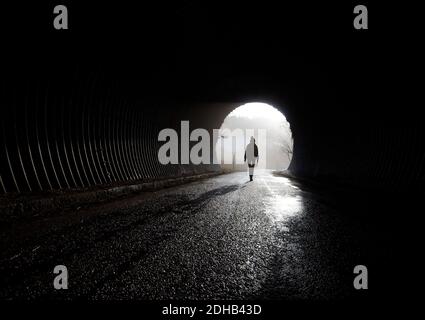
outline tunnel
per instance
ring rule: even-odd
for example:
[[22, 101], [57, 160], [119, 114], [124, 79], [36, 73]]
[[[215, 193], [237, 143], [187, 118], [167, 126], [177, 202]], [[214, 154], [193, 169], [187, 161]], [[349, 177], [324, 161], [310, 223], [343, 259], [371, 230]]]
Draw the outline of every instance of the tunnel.
[[[28, 66], [24, 63], [3, 76], [2, 101], [8, 108], [2, 108], [1, 192], [6, 193], [27, 193], [54, 190], [74, 189], [167, 177], [198, 172], [219, 170], [215, 165], [178, 165], [162, 166], [157, 162], [158, 132], [163, 128], [180, 128], [180, 121], [189, 121], [191, 129], [206, 128], [212, 136], [213, 129], [219, 129], [227, 114], [238, 106], [250, 101], [264, 101], [277, 106], [290, 122], [296, 146], [289, 170], [295, 175], [334, 181], [360, 186], [367, 180], [367, 187], [382, 187], [394, 190], [406, 190], [417, 187], [423, 179], [423, 149], [420, 144], [422, 129], [415, 114], [403, 108], [403, 114], [387, 112], [384, 95], [381, 101], [372, 100], [367, 94], [368, 87], [362, 86], [364, 94], [346, 85], [338, 91], [325, 81], [327, 76], [318, 69], [307, 79], [298, 79], [302, 65], [288, 71], [278, 80], [261, 81], [260, 93], [252, 93], [253, 80], [230, 78], [221, 79], [235, 84], [230, 88], [208, 89], [223, 92], [219, 97], [210, 92], [190, 102], [185, 96], [171, 101], [153, 97], [140, 97], [125, 79], [124, 71], [117, 71], [111, 75], [102, 75], [95, 71], [88, 74], [70, 67], [45, 72], [45, 67]], [[290, 88], [299, 80], [304, 95]], [[351, 99], [341, 100], [337, 96], [343, 92]], [[335, 74], [335, 82], [341, 75]], [[404, 141], [411, 141], [407, 147]]]
[[[41, 283], [58, 257], [79, 269], [78, 280], [93, 285], [59, 298], [166, 299], [246, 299], [256, 298], [355, 299], [383, 296], [389, 298], [392, 288], [392, 266], [403, 268], [403, 254], [408, 254], [396, 230], [408, 230], [417, 218], [415, 207], [423, 196], [425, 151], [423, 117], [411, 94], [399, 95], [410, 62], [397, 65], [403, 46], [393, 46], [396, 40], [403, 41], [403, 35], [384, 28], [357, 32], [352, 28], [352, 8], [346, 4], [285, 4], [281, 7], [269, 4], [226, 5], [185, 1], [164, 7], [158, 4], [140, 11], [108, 4], [100, 6], [69, 5], [69, 11], [78, 13], [70, 19], [70, 30], [53, 30], [50, 23], [38, 23], [47, 8], [26, 10], [13, 36], [9, 32], [4, 35], [5, 50], [0, 77], [0, 224], [2, 232], [0, 272], [5, 289], [0, 291], [0, 298], [41, 296], [56, 299], [55, 292], [45, 288], [31, 290], [25, 281]], [[210, 163], [159, 163], [158, 152], [164, 142], [159, 137], [161, 130], [172, 129], [182, 138], [182, 122], [187, 122], [190, 130], [205, 129], [211, 138], [232, 111], [251, 102], [270, 105], [286, 118], [294, 146], [284, 165], [263, 165], [270, 171], [249, 184], [245, 164], [228, 169], [213, 161], [217, 140], [210, 140]], [[366, 296], [352, 290], [353, 264], [360, 265], [365, 261], [370, 265], [377, 289]], [[265, 258], [268, 278], [259, 273], [247, 280], [247, 276], [269, 248], [257, 239], [282, 244]], [[131, 279], [143, 278], [146, 291], [142, 293], [131, 283], [121, 291], [113, 285], [135, 268], [138, 274]], [[241, 280], [239, 287], [225, 276], [235, 273]], [[237, 270], [239, 253], [244, 260], [241, 270]], [[294, 278], [282, 280], [282, 272], [289, 272]], [[20, 282], [20, 272], [32, 275]], [[176, 280], [183, 288], [167, 286]], [[110, 269], [103, 261], [115, 261]], [[120, 192], [114, 199], [107, 198], [114, 192]], [[204, 253], [217, 249], [217, 256]], [[97, 292], [97, 283], [107, 283]], [[297, 239], [301, 233], [307, 245]], [[322, 270], [327, 277], [316, 277]], [[92, 283], [83, 277], [94, 276]], [[319, 255], [314, 249], [323, 245]]]
[[[359, 186], [366, 179], [369, 186], [406, 190], [420, 184], [423, 179], [423, 149], [420, 144], [423, 129], [413, 103], [397, 100], [390, 92], [397, 92], [391, 74], [398, 71], [391, 67], [390, 56], [386, 52], [391, 40], [386, 35], [381, 38], [382, 45], [378, 47], [371, 34], [351, 34], [340, 41], [336, 52], [333, 42], [341, 31], [333, 29], [319, 36], [317, 31], [304, 27], [296, 35], [289, 33], [290, 13], [301, 10], [298, 5], [287, 5], [284, 16], [270, 12], [266, 6], [257, 9], [248, 5], [237, 14], [234, 7], [222, 12], [219, 6], [208, 6], [208, 10], [189, 5], [182, 14], [185, 18], [182, 24], [171, 7], [163, 19], [167, 22], [156, 28], [155, 38], [149, 31], [149, 18], [137, 27], [143, 40], [142, 45], [132, 40], [134, 33], [126, 32], [126, 36], [114, 34], [106, 22], [112, 8], [106, 6], [100, 10], [98, 25], [104, 25], [105, 31], [96, 37], [89, 27], [85, 36], [51, 34], [39, 45], [33, 34], [41, 30], [16, 29], [21, 38], [8, 39], [11, 49], [4, 59], [6, 63], [2, 77], [2, 114], [1, 193], [13, 193], [78, 188], [182, 174], [184, 170], [215, 170], [211, 168], [157, 167], [154, 153], [158, 129], [166, 127], [178, 128], [180, 120], [189, 120], [192, 128], [200, 127], [209, 130], [219, 128], [223, 120], [232, 109], [247, 102], [258, 101], [277, 106], [291, 124], [296, 147], [289, 170], [294, 174], [314, 178], [339, 180]], [[339, 24], [338, 16], [330, 14], [325, 23], [311, 12], [311, 21], [326, 25]], [[118, 30], [135, 28], [131, 19], [126, 19]], [[360, 53], [360, 47], [377, 49], [365, 58]], [[111, 55], [111, 41], [121, 48], [119, 55]], [[258, 24], [250, 24], [262, 14], [265, 18]], [[41, 47], [29, 55], [29, 47]], [[71, 53], [72, 46], [84, 49]], [[222, 24], [214, 19], [215, 15], [222, 17]], [[232, 43], [232, 37], [238, 35], [238, 42]], [[91, 10], [81, 10], [87, 17]], [[403, 141], [411, 141], [408, 148]], [[328, 45], [328, 50], [318, 50]]]

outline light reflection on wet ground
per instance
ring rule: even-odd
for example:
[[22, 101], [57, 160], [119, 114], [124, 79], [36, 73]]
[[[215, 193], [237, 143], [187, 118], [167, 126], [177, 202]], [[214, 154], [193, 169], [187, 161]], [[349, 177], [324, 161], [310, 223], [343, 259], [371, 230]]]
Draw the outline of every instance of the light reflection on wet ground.
[[[266, 187], [269, 192], [269, 194], [265, 197], [264, 202], [266, 215], [273, 221], [280, 230], [285, 231], [289, 231], [287, 224], [289, 219], [302, 213], [303, 207], [303, 199], [299, 190], [299, 188], [293, 185], [290, 180], [284, 177], [276, 177], [271, 175], [269, 171], [259, 171], [258, 178]], [[288, 188], [282, 189], [282, 184]]]

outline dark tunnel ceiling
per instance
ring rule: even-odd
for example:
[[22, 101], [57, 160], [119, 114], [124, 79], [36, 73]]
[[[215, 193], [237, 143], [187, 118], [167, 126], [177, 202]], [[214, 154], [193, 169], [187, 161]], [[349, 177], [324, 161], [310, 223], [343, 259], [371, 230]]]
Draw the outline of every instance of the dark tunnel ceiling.
[[168, 6], [150, 6], [132, 11], [130, 6], [115, 7], [111, 5], [91, 6], [83, 5], [79, 6], [69, 5], [71, 15], [70, 21], [71, 31], [66, 35], [50, 32], [43, 38], [35, 36], [49, 27], [44, 25], [30, 31], [21, 29], [22, 37], [11, 41], [20, 48], [12, 53], [22, 55], [25, 69], [36, 62], [39, 68], [50, 70], [56, 77], [59, 69], [71, 74], [76, 66], [81, 70], [89, 70], [118, 82], [124, 94], [136, 97], [143, 91], [152, 95], [168, 96], [172, 99], [210, 101], [251, 99], [258, 97], [276, 97], [306, 94], [297, 90], [313, 89], [318, 86], [328, 87], [329, 78], [338, 78], [351, 70], [344, 70], [350, 57], [360, 57], [349, 51], [356, 47], [357, 37], [346, 38], [347, 31], [351, 28], [351, 8], [324, 4], [312, 6], [306, 11], [304, 6], [260, 4], [231, 5], [212, 2], [200, 4], [191, 0]]
[[[27, 22], [15, 26], [16, 33], [6, 35], [4, 42], [8, 48], [5, 60], [20, 57], [20, 64], [7, 64], [4, 78], [14, 78], [19, 84], [26, 83], [29, 87], [35, 83], [54, 82], [60, 88], [74, 88], [80, 79], [93, 78], [100, 82], [113, 83], [113, 94], [124, 99], [141, 103], [160, 100], [185, 103], [205, 102], [209, 103], [261, 101], [276, 105], [293, 106], [289, 112], [314, 113], [319, 110], [325, 116], [339, 110], [342, 101], [346, 111], [363, 108], [373, 117], [373, 110], [366, 104], [375, 102], [371, 92], [377, 90], [374, 85], [380, 79], [390, 79], [384, 75], [391, 73], [387, 66], [392, 61], [387, 52], [394, 39], [399, 36], [396, 32], [382, 33], [376, 38], [373, 30], [361, 35], [352, 31], [352, 5], [328, 2], [291, 4], [262, 2], [244, 3], [180, 1], [172, 4], [145, 5], [135, 8], [129, 3], [118, 6], [111, 4], [70, 4], [70, 30], [66, 33], [55, 32], [50, 25], [50, 6], [35, 4], [22, 13], [21, 20]], [[17, 8], [2, 11], [2, 24], [12, 25], [10, 13]], [[383, 23], [389, 18], [383, 8], [375, 19]], [[361, 71], [367, 69], [367, 78]]]

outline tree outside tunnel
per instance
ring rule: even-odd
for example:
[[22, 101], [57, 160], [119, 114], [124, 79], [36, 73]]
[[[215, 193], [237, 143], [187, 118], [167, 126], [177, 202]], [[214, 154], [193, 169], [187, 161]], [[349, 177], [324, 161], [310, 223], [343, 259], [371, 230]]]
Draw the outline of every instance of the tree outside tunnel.
[[258, 168], [264, 169], [285, 170], [289, 167], [292, 159], [294, 142], [290, 125], [285, 116], [277, 109], [269, 104], [258, 102], [252, 102], [241, 105], [229, 113], [224, 120], [220, 128], [219, 134], [215, 143], [215, 157], [224, 170], [245, 170], [244, 157], [245, 148], [252, 135], [255, 139], [259, 149], [259, 159]]

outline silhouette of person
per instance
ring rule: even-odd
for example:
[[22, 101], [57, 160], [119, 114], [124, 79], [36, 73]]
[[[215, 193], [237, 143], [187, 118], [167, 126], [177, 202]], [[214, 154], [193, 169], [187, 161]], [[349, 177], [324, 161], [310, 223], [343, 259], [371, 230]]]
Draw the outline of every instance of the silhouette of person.
[[256, 144], [255, 145], [255, 141], [254, 137], [250, 137], [250, 142], [247, 146], [245, 152], [244, 158], [244, 162], [247, 162], [249, 171], [250, 181], [253, 181], [253, 178], [255, 163], [256, 160], [258, 165], [259, 158], [258, 153], [258, 148]]

